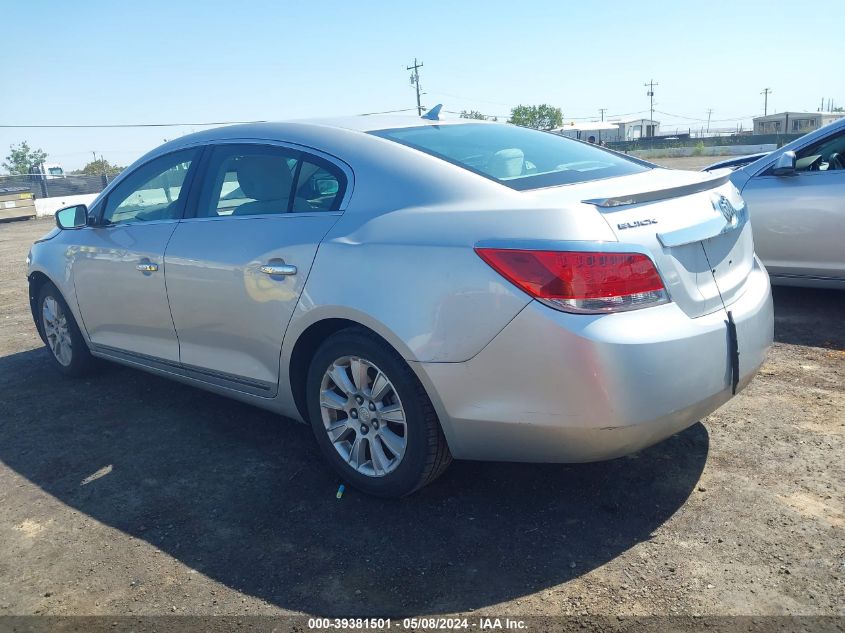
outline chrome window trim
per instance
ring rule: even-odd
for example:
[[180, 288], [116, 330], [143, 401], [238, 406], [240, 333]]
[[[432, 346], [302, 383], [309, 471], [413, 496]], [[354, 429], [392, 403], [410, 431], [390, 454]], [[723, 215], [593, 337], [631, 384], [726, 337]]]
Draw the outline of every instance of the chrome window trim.
[[234, 220], [238, 221], [268, 219], [288, 219], [332, 216], [337, 217], [341, 216], [343, 212], [339, 211], [321, 211], [299, 212], [273, 213], [235, 216], [231, 215], [211, 217], [196, 217], [184, 218], [179, 222], [184, 223], [213, 222]]
[[167, 219], [146, 221], [132, 221], [107, 224], [97, 224], [92, 226], [80, 227], [86, 229], [98, 230], [101, 229], [115, 229], [124, 227], [139, 226], [148, 226], [171, 223], [175, 224], [181, 221], [181, 218], [171, 218]]

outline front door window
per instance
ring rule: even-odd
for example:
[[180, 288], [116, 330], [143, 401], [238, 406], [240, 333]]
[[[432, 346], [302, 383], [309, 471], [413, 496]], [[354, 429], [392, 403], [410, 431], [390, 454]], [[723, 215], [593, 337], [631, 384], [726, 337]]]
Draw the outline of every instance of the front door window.
[[190, 149], [169, 154], [154, 160], [138, 169], [119, 184], [108, 196], [101, 223], [108, 225], [159, 220], [177, 219], [181, 217], [185, 197], [183, 187], [189, 169], [197, 153], [197, 149]]

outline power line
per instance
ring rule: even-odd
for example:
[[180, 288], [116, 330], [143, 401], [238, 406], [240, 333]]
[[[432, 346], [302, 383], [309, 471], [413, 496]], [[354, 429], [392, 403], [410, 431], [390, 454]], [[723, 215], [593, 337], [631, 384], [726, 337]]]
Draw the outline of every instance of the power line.
[[485, 103], [507, 107], [511, 107], [510, 104], [506, 103], [483, 99], [475, 97], [471, 98], [466, 97], [443, 92], [435, 90], [425, 93], [428, 94], [440, 95], [463, 101], [468, 101]]
[[417, 108], [403, 108], [405, 109], [400, 109], [384, 111], [374, 112], [362, 113], [357, 116], [366, 116], [384, 114], [398, 113], [412, 111]]
[[14, 125], [0, 124], [0, 128], [48, 128], [52, 129], [57, 128], [66, 128], [70, 129], [77, 128], [153, 128], [168, 127], [191, 126], [213, 126], [256, 123], [266, 123], [266, 120], [256, 120], [254, 121], [236, 121], [206, 122], [198, 123], [194, 122], [178, 123], [144, 123], [122, 124], [26, 124]]
[[[708, 120], [704, 118], [685, 116], [658, 110], [653, 110], [657, 113], [680, 119], [699, 122], [705, 122]], [[712, 119], [712, 122], [728, 122], [746, 120], [754, 117], [754, 115], [747, 115], [738, 117], [719, 119]]]
[[[93, 124], [0, 124], [0, 129], [88, 129], [101, 128], [105, 129], [120, 128], [163, 128], [193, 126], [199, 127], [259, 123], [268, 123], [267, 119], [246, 121], [185, 122], [155, 123], [115, 123]], [[607, 108], [599, 108], [602, 120], [606, 120], [651, 112], [652, 119], [655, 112], [675, 118], [700, 122], [707, 122], [704, 118], [681, 115], [655, 109], [622, 113], [606, 114]], [[421, 111], [421, 105], [416, 108], [406, 108], [362, 113], [358, 116], [363, 116], [409, 112], [414, 110]], [[712, 122], [727, 122], [738, 121], [753, 118], [754, 114], [738, 117], [718, 119], [711, 119]], [[570, 121], [586, 121], [595, 120], [594, 116], [583, 116], [577, 117], [569, 116], [564, 119]], [[490, 118], [508, 119], [511, 114], [503, 114], [481, 113]], [[443, 110], [452, 114], [461, 114], [457, 111]]]

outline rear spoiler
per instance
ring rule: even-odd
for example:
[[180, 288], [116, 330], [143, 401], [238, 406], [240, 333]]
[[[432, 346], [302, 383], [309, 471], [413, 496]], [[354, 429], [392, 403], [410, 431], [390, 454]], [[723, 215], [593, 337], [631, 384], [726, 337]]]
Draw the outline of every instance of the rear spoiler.
[[598, 198], [583, 200], [583, 203], [605, 208], [610, 208], [660, 200], [687, 195], [709, 190], [720, 186], [728, 182], [731, 172], [727, 169], [712, 172], [708, 172], [709, 177], [699, 182], [674, 186], [655, 190], [632, 194], [615, 196], [606, 198]]

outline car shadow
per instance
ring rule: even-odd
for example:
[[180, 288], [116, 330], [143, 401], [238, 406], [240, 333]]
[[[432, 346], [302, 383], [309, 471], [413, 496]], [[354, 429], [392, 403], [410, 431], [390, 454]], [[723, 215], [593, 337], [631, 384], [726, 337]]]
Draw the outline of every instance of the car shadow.
[[774, 328], [774, 338], [777, 342], [826, 348], [836, 350], [845, 350], [845, 292], [839, 290], [775, 286], [773, 292], [775, 321]]
[[[149, 543], [216, 581], [284, 608], [319, 615], [360, 616], [463, 612], [529, 594], [570, 580], [605, 563], [645, 540], [682, 506], [698, 481], [708, 454], [708, 433], [700, 423], [656, 446], [629, 457], [598, 464], [552, 465], [457, 462], [438, 481], [408, 498], [396, 501], [371, 498], [352, 490], [336, 500], [338, 481], [323, 465], [308, 427], [288, 422], [268, 412], [126, 368], [110, 366], [106, 372], [81, 382], [59, 378], [48, 364], [43, 348], [0, 358], [0, 461], [73, 509]], [[92, 481], [91, 474], [109, 472]]]

